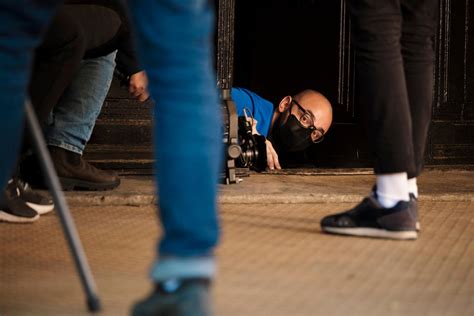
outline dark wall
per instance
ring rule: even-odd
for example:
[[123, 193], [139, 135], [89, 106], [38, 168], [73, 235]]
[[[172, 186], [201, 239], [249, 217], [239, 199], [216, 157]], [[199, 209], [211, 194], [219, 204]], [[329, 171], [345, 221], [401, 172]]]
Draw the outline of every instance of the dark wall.
[[[261, 0], [256, 1], [235, 1], [234, 85], [250, 88], [271, 101], [278, 102], [283, 96], [293, 94], [305, 88], [317, 89], [327, 96], [334, 108], [334, 124], [323, 143], [315, 145], [307, 151], [287, 158], [291, 165], [326, 167], [370, 167], [370, 160], [364, 134], [359, 123], [358, 107], [354, 102], [354, 63], [350, 40], [350, 22], [344, 0], [325, 1], [321, 0]], [[436, 43], [435, 87], [433, 117], [426, 154], [426, 163], [431, 164], [474, 164], [474, 0], [441, 0], [439, 25]], [[126, 98], [126, 93], [114, 83], [87, 152], [90, 158], [107, 166], [123, 168], [149, 168], [151, 164], [151, 132], [150, 103], [143, 105]]]
[[364, 145], [364, 138], [357, 122], [357, 109], [352, 101], [353, 97], [353, 57], [349, 41], [350, 31], [345, 5], [342, 1], [281, 1], [236, 2], [235, 53], [235, 85], [248, 87], [270, 100], [277, 102], [284, 96], [294, 94], [306, 88], [317, 90], [324, 94], [333, 105], [335, 122], [323, 143], [316, 145], [306, 152], [286, 157], [293, 164], [304, 164], [320, 166], [367, 166], [367, 151]]
[[153, 163], [152, 146], [152, 102], [139, 103], [129, 95], [125, 87], [121, 87], [119, 81], [114, 79], [108, 96], [105, 102], [90, 141], [86, 148], [85, 155], [86, 159], [103, 168], [119, 169], [123, 172], [140, 173], [148, 174], [152, 172]]
[[[354, 94], [354, 62], [350, 39], [350, 21], [344, 1], [292, 0], [262, 1], [236, 1], [235, 54], [235, 85], [249, 87], [275, 103], [286, 95], [293, 94], [305, 88], [319, 90], [328, 97], [335, 111], [333, 126], [323, 143], [315, 145], [305, 153], [289, 157], [292, 163], [331, 167], [354, 166], [370, 166], [369, 153], [359, 119], [359, 113]], [[457, 1], [441, 0], [439, 25], [436, 45], [435, 89], [432, 126], [429, 137], [425, 161], [430, 164], [474, 164], [474, 114], [473, 103], [474, 85], [474, 1]]]
[[436, 48], [437, 54], [435, 77], [436, 81], [434, 106], [433, 111], [433, 119], [430, 133], [427, 162], [437, 164], [474, 164], [474, 4], [473, 0], [457, 1], [442, 0], [441, 5], [439, 29]]

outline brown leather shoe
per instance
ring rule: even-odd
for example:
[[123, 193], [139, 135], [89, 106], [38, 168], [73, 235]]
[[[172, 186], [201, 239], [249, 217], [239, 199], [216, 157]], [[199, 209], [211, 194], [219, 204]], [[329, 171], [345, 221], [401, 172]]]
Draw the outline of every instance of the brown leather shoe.
[[59, 147], [48, 146], [52, 160], [62, 186], [63, 190], [110, 190], [116, 188], [120, 183], [120, 177], [113, 171], [99, 169], [90, 164], [79, 154], [64, 149]]

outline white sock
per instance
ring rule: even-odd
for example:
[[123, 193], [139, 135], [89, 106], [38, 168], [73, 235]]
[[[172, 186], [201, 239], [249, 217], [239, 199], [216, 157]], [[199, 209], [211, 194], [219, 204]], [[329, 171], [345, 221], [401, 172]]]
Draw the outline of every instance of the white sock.
[[417, 179], [416, 177], [414, 178], [408, 179], [408, 189], [409, 193], [410, 193], [414, 194], [417, 199], [418, 197], [418, 192]]
[[377, 175], [376, 179], [377, 191], [377, 198], [381, 205], [386, 208], [390, 208], [395, 206], [399, 201], [409, 201], [409, 196], [407, 175], [406, 171], [401, 173], [385, 174]]

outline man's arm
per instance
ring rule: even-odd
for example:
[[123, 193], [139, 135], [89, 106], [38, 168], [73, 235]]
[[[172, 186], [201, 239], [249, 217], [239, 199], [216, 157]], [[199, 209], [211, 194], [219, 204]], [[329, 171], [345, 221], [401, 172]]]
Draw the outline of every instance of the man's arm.
[[115, 0], [110, 2], [122, 18], [122, 26], [118, 43], [118, 51], [116, 61], [118, 70], [129, 77], [129, 93], [135, 97], [141, 102], [145, 101], [149, 98], [148, 85], [148, 77], [138, 61], [137, 52], [134, 46], [133, 34], [125, 5], [122, 0]]

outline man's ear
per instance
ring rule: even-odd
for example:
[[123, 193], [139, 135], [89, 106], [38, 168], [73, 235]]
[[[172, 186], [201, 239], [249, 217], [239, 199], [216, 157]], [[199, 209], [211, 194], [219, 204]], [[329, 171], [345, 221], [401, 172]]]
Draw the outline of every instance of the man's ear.
[[292, 101], [292, 97], [290, 96], [285, 96], [280, 102], [278, 107], [278, 111], [281, 113], [285, 112], [290, 106]]

